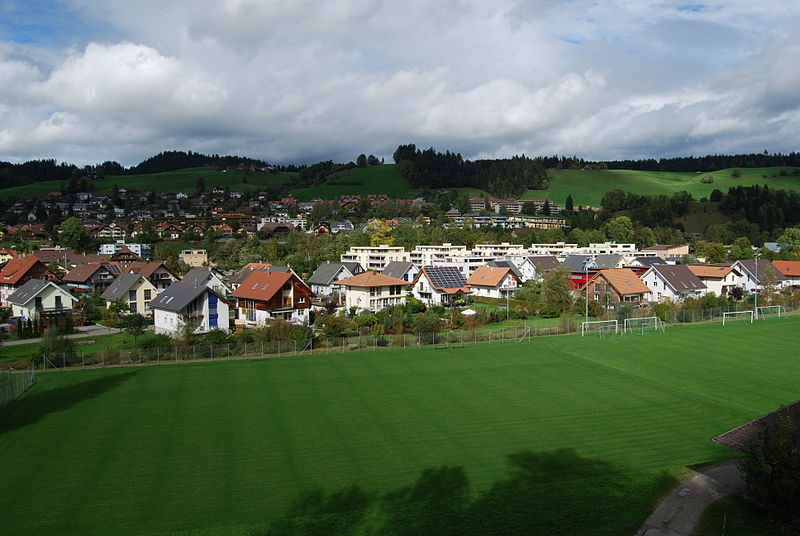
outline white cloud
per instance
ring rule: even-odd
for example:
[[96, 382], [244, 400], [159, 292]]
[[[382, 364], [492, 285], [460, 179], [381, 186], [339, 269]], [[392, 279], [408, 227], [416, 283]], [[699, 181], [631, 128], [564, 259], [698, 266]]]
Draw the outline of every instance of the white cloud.
[[17, 160], [49, 156], [84, 162], [117, 159], [129, 165], [158, 151], [174, 148], [223, 153], [238, 152], [275, 161], [306, 161], [320, 158], [351, 159], [363, 151], [389, 156], [398, 143], [414, 142], [462, 152], [466, 156], [505, 156], [514, 152], [578, 154], [596, 158], [632, 157], [742, 150], [792, 150], [797, 127], [800, 68], [795, 61], [800, 45], [792, 26], [798, 11], [791, 1], [767, 0], [756, 6], [744, 0], [711, 1], [698, 8], [670, 0], [594, 2], [589, 0], [420, 1], [341, 0], [321, 3], [308, 0], [182, 0], [168, 3], [146, 0], [133, 4], [119, 0], [72, 0], [72, 9], [104, 30], [62, 47], [0, 44], [0, 158]]

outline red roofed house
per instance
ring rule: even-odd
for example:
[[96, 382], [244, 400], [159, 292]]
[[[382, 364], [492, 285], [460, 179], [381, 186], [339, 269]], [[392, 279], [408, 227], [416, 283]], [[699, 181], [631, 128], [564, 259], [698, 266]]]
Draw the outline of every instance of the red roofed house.
[[795, 286], [800, 285], [800, 261], [776, 261], [772, 261], [773, 266], [788, 280], [788, 285]]
[[122, 271], [121, 266], [116, 263], [88, 263], [76, 267], [69, 271], [63, 278], [63, 282], [73, 289], [84, 292], [103, 292], [114, 280]]
[[257, 270], [253, 270], [251, 274], [243, 281], [230, 296], [238, 300], [237, 309], [238, 317], [236, 324], [251, 326], [259, 326], [272, 319], [276, 319], [295, 322], [308, 322], [311, 301], [314, 296], [309, 287], [292, 272], [281, 272]]
[[595, 274], [587, 284], [589, 300], [596, 301], [608, 306], [614, 306], [620, 303], [629, 303], [636, 306], [646, 301], [646, 296], [651, 293], [651, 289], [631, 270], [627, 268], [600, 270]]
[[334, 284], [345, 288], [345, 304], [347, 308], [366, 309], [375, 312], [391, 305], [397, 305], [405, 303], [406, 293], [404, 288], [409, 282], [374, 271], [368, 271], [352, 277], [339, 280]]
[[32, 256], [16, 257], [8, 261], [0, 270], [0, 306], [9, 306], [8, 297], [29, 280], [34, 279], [52, 280], [56, 278], [50, 273], [45, 265], [37, 258]]
[[10, 249], [0, 249], [0, 264], [4, 263], [10, 260], [19, 256], [19, 254], [16, 250]]
[[504, 298], [518, 290], [521, 285], [521, 281], [514, 273], [510, 267], [503, 267], [483, 266], [476, 269], [467, 281], [474, 295], [495, 298]]

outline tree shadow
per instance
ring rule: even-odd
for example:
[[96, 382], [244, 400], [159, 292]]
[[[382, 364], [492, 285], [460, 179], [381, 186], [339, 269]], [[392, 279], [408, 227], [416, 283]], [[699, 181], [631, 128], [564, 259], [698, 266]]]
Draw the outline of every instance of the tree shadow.
[[0, 435], [25, 427], [38, 421], [47, 415], [68, 409], [81, 401], [97, 397], [110, 390], [115, 388], [139, 372], [136, 370], [130, 370], [123, 373], [112, 374], [86, 381], [52, 389], [37, 389], [36, 384], [31, 388], [35, 390], [27, 393], [14, 402], [0, 414]]
[[633, 533], [649, 512], [653, 499], [675, 483], [667, 474], [653, 475], [651, 482], [635, 481], [621, 468], [607, 462], [581, 457], [572, 448], [542, 452], [525, 451], [506, 456], [509, 467], [508, 475], [480, 493], [470, 493], [469, 479], [462, 466], [443, 466], [424, 470], [414, 484], [380, 496], [369, 494], [355, 486], [327, 495], [320, 489], [304, 494], [287, 513], [286, 519], [273, 525], [265, 534], [273, 536], [339, 534], [386, 534], [400, 536], [413, 536], [425, 534], [448, 535], [612, 534]]

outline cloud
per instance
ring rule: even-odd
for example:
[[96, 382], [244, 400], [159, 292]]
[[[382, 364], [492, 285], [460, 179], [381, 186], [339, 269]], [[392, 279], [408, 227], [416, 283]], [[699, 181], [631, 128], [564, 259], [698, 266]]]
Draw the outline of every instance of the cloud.
[[744, 0], [689, 3], [664, 0], [594, 2], [589, 0], [413, 1], [343, 0], [319, 3], [308, 0], [193, 0], [124, 2], [120, 0], [70, 0], [58, 14], [86, 32], [61, 42], [0, 42], [0, 159], [21, 160], [52, 156], [81, 163], [115, 159], [129, 165], [162, 150], [176, 148], [220, 153], [237, 152], [277, 162], [354, 159], [361, 152], [389, 157], [399, 142], [459, 151], [467, 157], [525, 154], [579, 154], [591, 158], [631, 158], [734, 151], [793, 150], [800, 98], [800, 68], [794, 60], [800, 49], [792, 24], [798, 9], [790, 1], [766, 0], [757, 6]]

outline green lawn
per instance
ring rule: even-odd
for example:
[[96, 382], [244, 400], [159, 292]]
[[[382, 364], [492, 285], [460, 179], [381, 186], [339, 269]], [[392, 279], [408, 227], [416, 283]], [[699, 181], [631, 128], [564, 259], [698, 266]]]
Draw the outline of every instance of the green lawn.
[[0, 416], [0, 489], [4, 490], [1, 534], [226, 534], [488, 534], [609, 535], [632, 534], [683, 467], [730, 457], [733, 453], [710, 442], [708, 438], [798, 398], [800, 375], [795, 348], [799, 318], [751, 324], [673, 327], [664, 334], [607, 339], [568, 336], [436, 350], [428, 348], [274, 359], [41, 373], [35, 386]]
[[[111, 350], [128, 350], [134, 348], [134, 340], [132, 336], [124, 333], [103, 335], [87, 338], [82, 338], [74, 339], [76, 352], [79, 354], [88, 354]], [[4, 344], [0, 349], [0, 363], [12, 361], [30, 357], [37, 352], [39, 343], [32, 342], [23, 344], [13, 345]]]
[[338, 185], [324, 184], [306, 188], [296, 189], [292, 191], [300, 201], [306, 201], [318, 197], [324, 199], [335, 199], [344, 194], [359, 194], [363, 196], [370, 194], [386, 194], [393, 198], [416, 198], [420, 192], [412, 187], [399, 175], [396, 164], [386, 164], [384, 165], [354, 169], [343, 172], [334, 179], [329, 179], [329, 181], [357, 182], [361, 185]]
[[766, 513], [756, 509], [752, 504], [744, 500], [740, 495], [723, 498], [712, 504], [704, 513], [695, 530], [694, 536], [717, 536], [723, 534], [727, 536], [785, 536], [797, 533], [797, 528], [793, 533], [790, 527], [784, 526], [784, 522], [773, 519]]
[[[259, 190], [268, 187], [276, 187], [286, 183], [296, 174], [292, 173], [277, 173], [273, 174], [261, 173], [228, 172], [218, 171], [212, 167], [205, 168], [191, 168], [175, 171], [152, 174], [112, 176], [90, 182], [96, 193], [110, 193], [115, 186], [141, 191], [148, 191], [176, 193], [180, 191], [190, 193], [194, 192], [198, 178], [204, 178], [206, 191], [216, 186], [229, 188], [233, 191]], [[17, 197], [43, 197], [53, 191], [59, 191], [62, 181], [46, 181], [0, 190], [0, 197], [19, 196]]]

